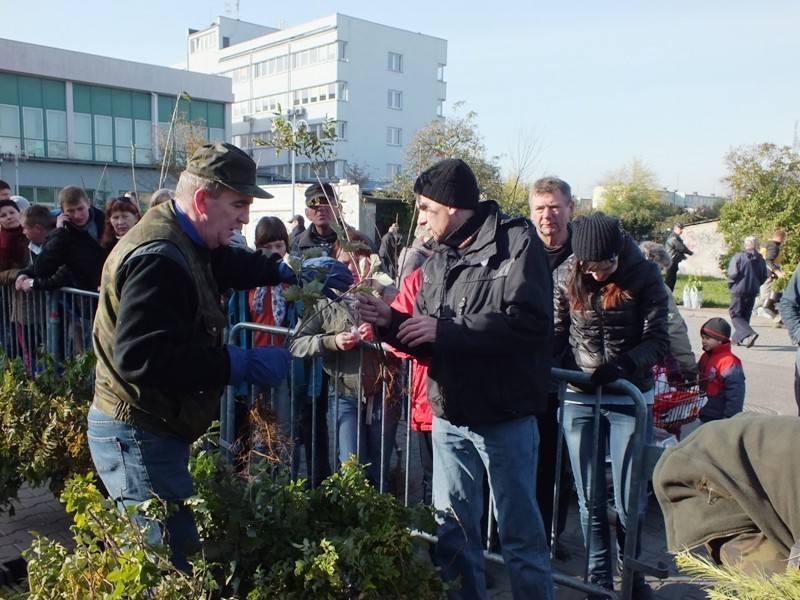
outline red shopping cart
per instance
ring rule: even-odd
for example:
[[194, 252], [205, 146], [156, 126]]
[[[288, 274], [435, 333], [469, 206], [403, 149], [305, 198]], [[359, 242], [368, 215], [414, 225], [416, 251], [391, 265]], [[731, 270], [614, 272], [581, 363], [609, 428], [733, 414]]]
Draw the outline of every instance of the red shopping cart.
[[679, 430], [680, 427], [696, 420], [699, 412], [707, 400], [699, 381], [689, 384], [672, 385], [667, 380], [666, 375], [660, 373], [656, 380], [653, 410], [654, 425], [659, 428], [672, 431]]

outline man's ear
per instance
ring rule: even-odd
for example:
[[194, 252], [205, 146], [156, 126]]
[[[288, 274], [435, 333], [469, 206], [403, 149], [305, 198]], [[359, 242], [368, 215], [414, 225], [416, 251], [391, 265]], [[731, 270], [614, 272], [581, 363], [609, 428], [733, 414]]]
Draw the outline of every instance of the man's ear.
[[207, 209], [207, 197], [206, 190], [202, 188], [199, 188], [195, 190], [193, 198], [196, 210], [201, 215], [205, 214]]

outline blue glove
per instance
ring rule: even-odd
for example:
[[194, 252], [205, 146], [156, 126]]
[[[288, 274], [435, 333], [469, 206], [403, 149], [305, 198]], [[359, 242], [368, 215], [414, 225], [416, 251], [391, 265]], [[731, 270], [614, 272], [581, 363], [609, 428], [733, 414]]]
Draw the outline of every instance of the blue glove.
[[229, 385], [237, 385], [243, 382], [253, 384], [260, 384], [275, 387], [286, 379], [291, 363], [291, 355], [287, 349], [271, 346], [263, 346], [246, 350], [236, 346], [226, 346], [230, 361], [230, 372]]
[[302, 264], [302, 279], [306, 282], [316, 279], [319, 279], [325, 287], [324, 293], [331, 298], [336, 296], [335, 292], [343, 292], [350, 288], [353, 283], [353, 277], [348, 267], [341, 262], [331, 257], [317, 257], [304, 260]]
[[279, 273], [282, 281], [290, 285], [293, 285], [297, 284], [297, 278], [294, 272], [289, 265], [282, 261], [281, 261], [278, 266]]

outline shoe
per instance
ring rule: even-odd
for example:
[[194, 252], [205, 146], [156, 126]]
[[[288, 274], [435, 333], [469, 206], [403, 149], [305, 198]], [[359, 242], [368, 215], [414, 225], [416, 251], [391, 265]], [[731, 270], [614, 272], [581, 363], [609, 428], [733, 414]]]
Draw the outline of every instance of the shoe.
[[758, 332], [753, 334], [744, 340], [745, 344], [747, 348], [751, 348], [752, 347], [759, 336]]

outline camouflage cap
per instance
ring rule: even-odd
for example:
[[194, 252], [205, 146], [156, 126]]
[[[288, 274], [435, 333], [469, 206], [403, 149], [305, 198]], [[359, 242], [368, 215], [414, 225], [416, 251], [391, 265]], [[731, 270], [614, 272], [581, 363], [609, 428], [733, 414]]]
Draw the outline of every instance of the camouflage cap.
[[189, 160], [186, 167], [186, 171], [193, 174], [222, 184], [238, 192], [249, 196], [261, 198], [272, 198], [274, 197], [256, 184], [256, 163], [243, 151], [234, 145], [222, 142], [216, 142], [204, 145], [197, 150]]

